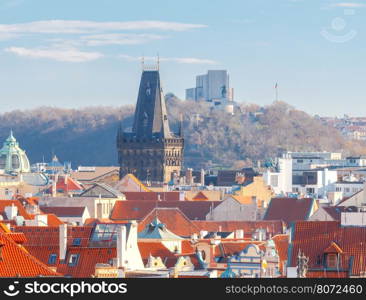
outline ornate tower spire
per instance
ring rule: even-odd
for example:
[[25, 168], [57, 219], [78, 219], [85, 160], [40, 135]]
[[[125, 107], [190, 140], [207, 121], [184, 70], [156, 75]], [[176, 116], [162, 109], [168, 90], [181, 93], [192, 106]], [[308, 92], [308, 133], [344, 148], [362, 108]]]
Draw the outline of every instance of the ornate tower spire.
[[160, 79], [160, 75], [158, 69], [152, 70], [151, 65], [146, 69], [144, 69], [141, 78], [137, 103], [135, 111], [134, 119], [133, 132], [137, 138], [167, 138], [171, 137], [166, 106], [162, 90]]

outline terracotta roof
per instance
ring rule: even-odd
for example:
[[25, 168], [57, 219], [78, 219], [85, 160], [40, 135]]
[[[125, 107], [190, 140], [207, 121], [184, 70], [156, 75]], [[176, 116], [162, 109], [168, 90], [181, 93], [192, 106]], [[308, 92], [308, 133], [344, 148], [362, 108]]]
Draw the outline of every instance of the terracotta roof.
[[332, 242], [329, 247], [327, 247], [324, 251], [324, 253], [334, 253], [343, 254], [343, 250], [334, 242]]
[[323, 257], [324, 251], [329, 250], [329, 246], [334, 242], [343, 252], [340, 256], [339, 271], [348, 271], [357, 276], [362, 272], [366, 271], [366, 241], [366, 227], [341, 226], [340, 222], [336, 221], [315, 221], [307, 222], [301, 221], [296, 223], [292, 226], [293, 240], [290, 246], [289, 261], [290, 266], [296, 266], [296, 259], [299, 249], [309, 258], [309, 270], [315, 271], [324, 268], [321, 262], [319, 262], [319, 257]]
[[201, 230], [205, 230], [211, 232], [218, 231], [233, 232], [238, 229], [243, 229], [245, 237], [251, 237], [256, 230], [261, 228], [266, 229], [267, 233], [273, 236], [277, 234], [283, 234], [285, 229], [285, 224], [280, 220], [275, 220], [273, 221], [192, 221], [193, 224], [197, 226]]
[[270, 202], [264, 217], [263, 220], [282, 220], [288, 223], [295, 221], [307, 220], [314, 205], [314, 199], [310, 198], [296, 199], [298, 198], [272, 198]]
[[123, 192], [127, 200], [137, 201], [141, 200], [150, 201], [179, 201], [180, 199], [180, 192]]
[[79, 258], [77, 264], [74, 266], [69, 265], [68, 263], [62, 264], [58, 264], [57, 269], [58, 271], [66, 276], [70, 276], [74, 278], [87, 278], [93, 276], [95, 273], [95, 266], [99, 263], [110, 264], [112, 259], [116, 257], [116, 248], [89, 248], [75, 247], [73, 248], [68, 248], [66, 259], [66, 262], [68, 262], [71, 255], [78, 254]]
[[200, 191], [200, 192], [197, 193], [192, 199], [192, 200], [197, 201], [205, 201], [209, 200], [204, 193]]
[[219, 245], [215, 247], [214, 254], [215, 256], [226, 257], [237, 255], [242, 251], [248, 246], [252, 244], [254, 244], [258, 246], [261, 250], [265, 251], [265, 242], [261, 241], [246, 241], [242, 240], [232, 241], [226, 242], [228, 241], [221, 240], [221, 242]]
[[348, 276], [348, 272], [346, 271], [328, 271], [324, 270], [320, 271], [316, 271], [310, 270], [309, 272], [308, 270], [306, 277], [309, 278], [347, 278]]
[[2, 258], [0, 261], [0, 277], [32, 277], [43, 276], [52, 277], [59, 276], [61, 275], [53, 271], [34, 257], [27, 252], [24, 247], [22, 247], [17, 243], [21, 234], [7, 234], [0, 231], [0, 244], [2, 249], [1, 254]]
[[343, 212], [350, 211], [350, 207], [340, 206], [331, 206], [329, 207], [322, 207], [326, 212], [327, 213], [333, 218], [333, 221], [340, 221], [341, 219], [341, 213]]
[[153, 221], [155, 217], [158, 217], [161, 222], [165, 224], [167, 228], [175, 234], [182, 236], [190, 236], [194, 233], [198, 233], [199, 231], [198, 227], [193, 224], [178, 208], [155, 208], [147, 215], [146, 215], [144, 219], [139, 222], [138, 228], [139, 232], [143, 230], [149, 224]]
[[[207, 200], [214, 201], [221, 201], [222, 194], [220, 191], [212, 190], [200, 190], [199, 192], [203, 194], [207, 199]], [[190, 201], [194, 201], [194, 199], [193, 199], [197, 194], [198, 192], [195, 190], [190, 190], [189, 191], [185, 191], [184, 190], [185, 200]]]
[[24, 217], [24, 219], [33, 219], [33, 217], [29, 214], [26, 211], [24, 207], [19, 200], [0, 200], [0, 215], [2, 215], [4, 219], [8, 219], [6, 217], [5, 211], [5, 207], [15, 205], [18, 209], [18, 215]]
[[141, 220], [155, 208], [159, 207], [170, 208], [178, 208], [191, 220], [205, 220], [206, 216], [210, 211], [212, 207], [215, 207], [220, 203], [216, 201], [151, 201], [116, 201], [111, 216], [111, 220]]
[[52, 214], [47, 214], [47, 222], [48, 226], [58, 226], [62, 224], [63, 224], [65, 223], [61, 221], [56, 215]]
[[167, 268], [173, 267], [175, 264], [177, 260], [177, 256], [168, 249], [160, 242], [151, 242], [139, 241], [138, 243], [138, 247], [145, 266], [150, 255], [151, 255], [155, 257], [160, 257]]
[[56, 186], [57, 191], [61, 190], [65, 192], [72, 191], [78, 191], [83, 190], [82, 186], [74, 179], [69, 176], [59, 176], [57, 181]]
[[45, 213], [48, 214], [53, 214], [57, 216], [58, 217], [79, 217], [83, 215], [86, 208], [86, 207], [61, 207], [40, 206], [40, 210]]

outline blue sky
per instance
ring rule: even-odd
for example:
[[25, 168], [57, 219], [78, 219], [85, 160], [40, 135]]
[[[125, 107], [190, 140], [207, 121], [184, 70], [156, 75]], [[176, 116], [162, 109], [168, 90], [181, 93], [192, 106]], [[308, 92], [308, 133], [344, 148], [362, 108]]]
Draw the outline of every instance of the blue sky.
[[141, 69], [139, 59], [143, 55], [148, 60], [159, 54], [161, 58], [161, 72], [165, 92], [172, 92], [183, 98], [185, 89], [194, 86], [196, 75], [205, 73], [209, 69], [228, 69], [237, 101], [266, 105], [274, 101], [274, 84], [278, 82], [280, 99], [309, 113], [333, 116], [346, 114], [355, 115], [366, 115], [366, 31], [366, 1], [328, 0], [226, 0], [176, 1], [66, 0], [60, 1], [38, 0], [0, 0], [0, 83], [2, 111], [33, 108], [43, 105], [65, 107], [135, 104]]

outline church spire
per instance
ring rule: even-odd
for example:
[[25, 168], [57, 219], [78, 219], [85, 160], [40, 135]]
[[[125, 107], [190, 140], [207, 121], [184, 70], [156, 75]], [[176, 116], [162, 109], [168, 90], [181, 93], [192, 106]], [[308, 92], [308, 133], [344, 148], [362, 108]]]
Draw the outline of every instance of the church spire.
[[166, 105], [161, 85], [160, 76], [158, 66], [153, 67], [151, 66], [145, 66], [142, 73], [134, 119], [133, 132], [137, 138], [151, 138], [155, 137], [162, 138], [170, 138], [171, 136]]

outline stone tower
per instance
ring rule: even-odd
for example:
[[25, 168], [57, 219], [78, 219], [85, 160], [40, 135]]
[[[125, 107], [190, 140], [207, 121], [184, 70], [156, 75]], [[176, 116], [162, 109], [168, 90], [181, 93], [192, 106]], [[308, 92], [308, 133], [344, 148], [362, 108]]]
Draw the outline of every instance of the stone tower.
[[167, 183], [174, 177], [174, 173], [179, 174], [182, 167], [184, 141], [181, 127], [178, 134], [170, 131], [168, 116], [165, 101], [162, 90], [158, 65], [148, 67], [144, 66], [141, 78], [137, 102], [135, 110], [133, 128], [129, 131], [125, 130], [120, 126], [117, 136], [117, 143], [118, 157], [120, 168], [120, 178], [129, 173], [134, 174], [139, 180], [160, 183]]

